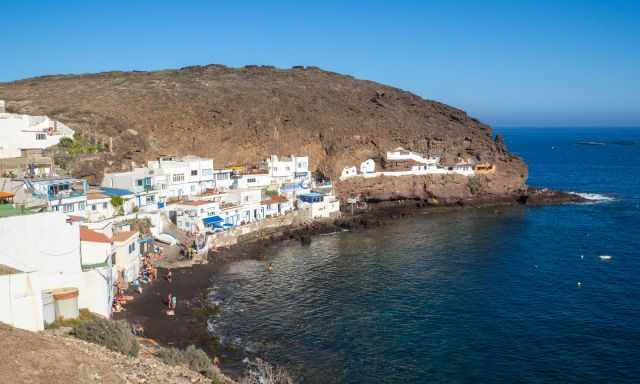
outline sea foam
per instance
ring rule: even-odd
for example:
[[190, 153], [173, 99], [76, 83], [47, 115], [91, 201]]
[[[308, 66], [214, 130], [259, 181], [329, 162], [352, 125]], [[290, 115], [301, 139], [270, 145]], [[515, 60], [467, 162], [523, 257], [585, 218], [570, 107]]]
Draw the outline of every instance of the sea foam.
[[569, 192], [571, 193], [579, 196], [591, 202], [608, 202], [616, 200], [612, 197], [601, 194], [595, 193], [589, 193]]

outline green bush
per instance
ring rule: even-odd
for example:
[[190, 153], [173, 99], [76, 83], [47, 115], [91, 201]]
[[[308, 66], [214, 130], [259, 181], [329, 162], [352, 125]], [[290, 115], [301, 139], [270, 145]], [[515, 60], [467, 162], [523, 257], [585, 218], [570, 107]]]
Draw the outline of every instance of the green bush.
[[120, 320], [116, 321], [100, 318], [96, 318], [92, 320], [82, 322], [74, 327], [73, 332], [74, 336], [80, 339], [104, 346], [109, 349], [118, 352], [131, 356], [137, 356], [140, 348], [136, 338], [132, 333], [130, 325], [125, 321]]
[[183, 350], [180, 350], [176, 348], [163, 348], [155, 355], [165, 363], [173, 366], [182, 365], [187, 367], [193, 371], [198, 372], [210, 378], [215, 378], [215, 374], [213, 365], [207, 354], [202, 350], [192, 345]]

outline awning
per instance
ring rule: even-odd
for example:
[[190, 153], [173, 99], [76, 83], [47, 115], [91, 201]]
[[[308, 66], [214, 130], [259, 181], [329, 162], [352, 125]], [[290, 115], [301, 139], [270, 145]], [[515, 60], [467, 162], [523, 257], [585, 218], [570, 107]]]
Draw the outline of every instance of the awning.
[[205, 218], [203, 218], [203, 222], [205, 226], [210, 226], [224, 221], [221, 217], [216, 215], [217, 216], [212, 216]]

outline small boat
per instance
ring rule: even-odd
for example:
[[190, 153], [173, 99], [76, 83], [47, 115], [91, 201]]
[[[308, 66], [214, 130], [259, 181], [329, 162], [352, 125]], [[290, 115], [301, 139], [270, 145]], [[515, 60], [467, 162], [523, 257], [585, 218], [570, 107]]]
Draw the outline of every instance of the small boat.
[[600, 259], [604, 261], [607, 261], [612, 259], [612, 256], [608, 255], [603, 255], [599, 256]]

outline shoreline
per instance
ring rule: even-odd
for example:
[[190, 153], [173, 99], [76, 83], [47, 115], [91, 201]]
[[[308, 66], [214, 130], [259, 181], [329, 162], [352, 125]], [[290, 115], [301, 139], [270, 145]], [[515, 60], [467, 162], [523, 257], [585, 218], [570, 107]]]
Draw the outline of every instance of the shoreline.
[[[569, 203], [580, 203], [589, 201], [578, 195], [542, 189], [533, 189], [524, 201], [520, 195], [433, 206], [421, 200], [407, 200], [389, 201], [371, 204], [366, 209], [343, 214], [342, 218], [319, 220], [309, 224], [296, 224], [278, 228], [266, 233], [252, 233], [246, 235], [236, 244], [218, 251], [204, 263], [185, 266], [183, 262], [170, 267], [173, 277], [171, 284], [163, 278], [167, 268], [160, 268], [157, 280], [143, 287], [143, 291], [127, 304], [125, 311], [115, 314], [113, 318], [141, 323], [145, 330], [145, 337], [150, 338], [165, 346], [184, 348], [192, 344], [204, 349], [211, 357], [219, 356], [222, 373], [236, 379], [243, 374], [243, 355], [220, 345], [217, 339], [209, 334], [207, 328], [207, 319], [221, 309], [208, 302], [207, 295], [214, 278], [233, 262], [250, 259], [266, 261], [275, 248], [289, 241], [298, 241], [304, 244], [311, 242], [314, 236], [341, 231], [358, 231], [386, 225], [391, 221], [422, 214], [435, 214], [470, 209], [483, 209], [517, 207], [536, 207]], [[169, 292], [177, 297], [176, 315], [171, 318], [164, 313], [166, 297]]]

